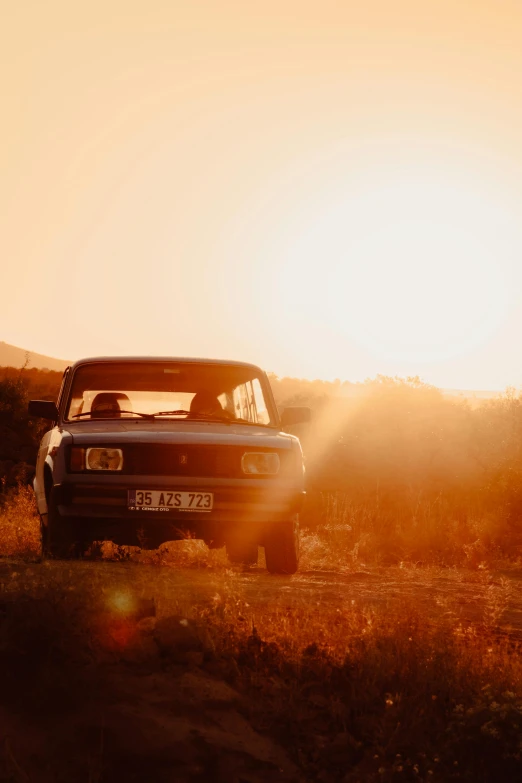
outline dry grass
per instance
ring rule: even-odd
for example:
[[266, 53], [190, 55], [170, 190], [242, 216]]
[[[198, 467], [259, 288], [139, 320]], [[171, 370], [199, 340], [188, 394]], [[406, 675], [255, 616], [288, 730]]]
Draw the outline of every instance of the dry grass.
[[256, 697], [252, 711], [258, 725], [271, 730], [289, 744], [309, 779], [355, 781], [400, 779], [437, 780], [516, 780], [521, 773], [522, 693], [520, 689], [521, 663], [516, 652], [481, 629], [465, 628], [447, 622], [432, 624], [420, 617], [414, 606], [404, 606], [402, 613], [370, 612], [348, 606], [339, 611], [278, 612], [259, 616], [255, 633], [237, 641], [239, 679]]
[[39, 520], [33, 491], [29, 486], [21, 485], [4, 497], [4, 501], [0, 506], [0, 556], [18, 556], [29, 560], [39, 558], [41, 553]]
[[[341, 781], [514, 781], [522, 777], [522, 659], [517, 644], [496, 629], [508, 599], [509, 585], [486, 582], [486, 604], [480, 623], [465, 626], [449, 612], [431, 620], [414, 600], [371, 608], [349, 597], [339, 604], [292, 603], [285, 592], [253, 609], [223, 550], [210, 551], [197, 541], [167, 546], [156, 553], [132, 551], [129, 557], [146, 568], [108, 571], [106, 564], [46, 564], [13, 571], [11, 580], [1, 582], [0, 623], [0, 679], [4, 708], [45, 714], [49, 700], [81, 715], [83, 707], [81, 694], [92, 687], [89, 665], [118, 667], [118, 678], [144, 664], [147, 671], [165, 672], [171, 660], [228, 681], [244, 698], [242, 712], [257, 731], [274, 736], [288, 751], [306, 780]], [[361, 543], [368, 532], [345, 497], [328, 498], [331, 523], [323, 531], [303, 536], [303, 567], [355, 568], [367, 555]], [[5, 504], [0, 519], [4, 554], [35, 554], [37, 523], [30, 494], [22, 488]], [[198, 630], [189, 654], [175, 649], [177, 642], [156, 644], [155, 626], [171, 617], [183, 617]], [[208, 570], [209, 594], [196, 600], [181, 596], [175, 579], [181, 566]], [[13, 782], [20, 779], [26, 762], [7, 744], [0, 753], [0, 780]], [[107, 700], [113, 699], [110, 670], [99, 677], [88, 708], [103, 712]], [[118, 761], [106, 750], [104, 781], [117, 781]], [[157, 615], [144, 624], [134, 607], [153, 604]], [[45, 763], [60, 770], [61, 759], [47, 758]], [[88, 752], [77, 737], [79, 761]], [[475, 578], [485, 580], [486, 572], [478, 570]], [[105, 557], [118, 555], [107, 546]], [[45, 719], [37, 731], [47, 732]]]
[[[67, 714], [83, 713], [85, 693], [89, 693], [89, 712], [100, 714], [116, 699], [111, 678], [140, 677], [146, 682], [154, 671], [170, 678], [183, 667], [226, 681], [243, 697], [241, 711], [255, 730], [277, 738], [301, 770], [304, 779], [335, 782], [417, 780], [517, 781], [522, 773], [522, 661], [517, 644], [495, 632], [499, 596], [492, 596], [490, 612], [478, 626], [464, 626], [450, 616], [433, 622], [413, 603], [370, 609], [348, 598], [342, 606], [288, 604], [283, 597], [260, 608], [251, 607], [233, 570], [214, 571], [209, 597], [190, 601], [172, 587], [172, 568], [123, 571], [115, 565], [112, 578], [105, 565], [88, 570], [55, 564], [17, 572], [14, 584], [3, 587], [2, 618], [0, 622], [0, 680], [4, 708], [14, 709], [34, 727], [39, 712], [47, 716], [49, 699]], [[190, 645], [183, 635], [157, 636], [170, 618], [186, 618]], [[104, 782], [119, 780], [115, 752], [108, 744], [103, 756]], [[17, 780], [5, 749], [0, 755], [0, 780]], [[78, 765], [85, 758], [87, 739], [80, 732], [71, 746]], [[143, 620], [139, 611], [145, 594], [155, 602], [156, 616]], [[51, 769], [60, 770], [64, 760], [58, 755], [44, 759]], [[52, 715], [37, 723], [44, 735]], [[88, 779], [86, 772], [75, 768], [75, 779]], [[132, 758], [136, 748], [118, 748]], [[2, 776], [2, 761], [12, 776]], [[23, 770], [27, 759], [16, 756]], [[149, 777], [156, 780], [154, 762]]]
[[476, 567], [502, 561], [520, 562], [522, 558], [522, 398], [511, 391], [476, 407], [444, 397], [439, 390], [422, 384], [417, 380], [381, 378], [368, 383], [356, 400], [325, 399], [317, 409], [315, 421], [305, 441], [309, 498], [303, 517], [305, 524], [318, 535], [309, 540], [306, 552], [322, 563], [362, 563], [393, 564], [401, 562]]
[[497, 514], [486, 511], [455, 518], [443, 499], [429, 500], [418, 499], [412, 506], [392, 511], [383, 508], [378, 498], [355, 501], [345, 492], [329, 492], [321, 495], [321, 524], [304, 531], [302, 542], [302, 567], [346, 570], [365, 565], [396, 565], [402, 563], [417, 565], [455, 566], [474, 569], [495, 567], [503, 563], [521, 563], [522, 553], [517, 531], [513, 531], [506, 521]]

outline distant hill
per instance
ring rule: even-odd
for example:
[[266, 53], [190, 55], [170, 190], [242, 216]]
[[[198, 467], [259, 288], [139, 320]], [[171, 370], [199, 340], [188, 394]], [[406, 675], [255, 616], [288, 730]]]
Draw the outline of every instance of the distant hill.
[[71, 362], [50, 357], [26, 350], [0, 341], [0, 366], [20, 368], [25, 365], [27, 355], [28, 357], [28, 368], [46, 369], [57, 371], [63, 371]]

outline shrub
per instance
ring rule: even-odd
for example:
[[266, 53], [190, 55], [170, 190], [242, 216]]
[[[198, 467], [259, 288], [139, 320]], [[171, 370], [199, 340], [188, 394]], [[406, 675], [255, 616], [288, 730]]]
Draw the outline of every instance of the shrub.
[[36, 559], [40, 557], [41, 551], [40, 529], [34, 494], [30, 486], [20, 485], [4, 495], [4, 499], [0, 507], [0, 556], [19, 556], [29, 559]]

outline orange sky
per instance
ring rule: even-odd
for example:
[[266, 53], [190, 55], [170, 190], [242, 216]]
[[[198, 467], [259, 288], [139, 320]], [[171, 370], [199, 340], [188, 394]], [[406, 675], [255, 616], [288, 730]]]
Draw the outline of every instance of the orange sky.
[[521, 263], [522, 253], [522, 7], [519, 2], [391, 0], [356, 2], [139, 2], [110, 0], [86, 4], [19, 1], [5, 5], [0, 36], [2, 127], [0, 198], [1, 287], [0, 339], [46, 354], [69, 358], [110, 353], [197, 355], [253, 360], [280, 374], [357, 380], [380, 373], [417, 374], [443, 387], [494, 388], [522, 384], [518, 345], [522, 329]]

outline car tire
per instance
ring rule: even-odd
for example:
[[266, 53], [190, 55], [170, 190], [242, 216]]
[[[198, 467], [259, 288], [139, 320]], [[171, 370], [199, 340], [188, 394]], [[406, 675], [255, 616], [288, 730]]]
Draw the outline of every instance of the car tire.
[[47, 558], [48, 544], [48, 513], [39, 515], [40, 521], [41, 550], [41, 561]]
[[267, 570], [271, 573], [278, 574], [294, 574], [298, 570], [299, 560], [299, 520], [297, 514], [292, 519], [275, 525], [269, 532], [265, 541], [265, 558]]
[[77, 540], [72, 526], [69, 520], [63, 520], [57, 509], [51, 505], [47, 517], [47, 525], [41, 524], [42, 540], [42, 559], [75, 559], [81, 556], [85, 548], [85, 544]]
[[226, 547], [227, 555], [231, 563], [236, 564], [253, 565], [257, 564], [258, 556], [258, 544], [256, 543], [240, 541], [241, 542], [231, 541], [226, 541]]

